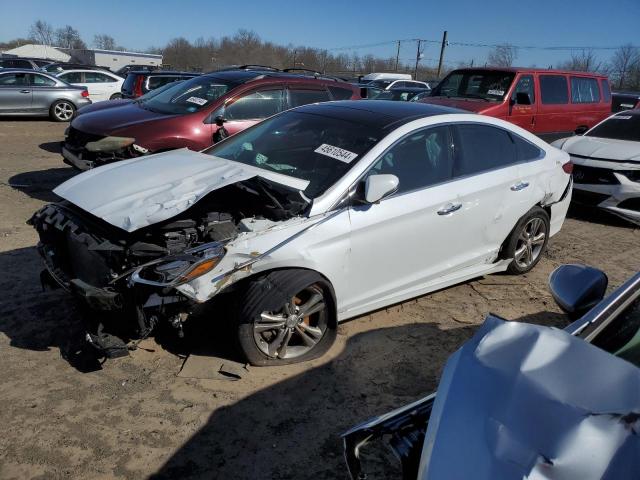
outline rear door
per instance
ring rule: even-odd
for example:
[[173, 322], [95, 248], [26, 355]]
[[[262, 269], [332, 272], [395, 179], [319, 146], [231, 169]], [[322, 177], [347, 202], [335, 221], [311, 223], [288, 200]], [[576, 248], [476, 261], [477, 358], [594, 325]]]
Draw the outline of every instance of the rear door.
[[85, 83], [89, 90], [92, 101], [100, 101], [109, 100], [114, 93], [118, 93], [118, 88], [119, 82], [106, 74], [96, 71], [84, 72]]
[[600, 87], [596, 78], [590, 77], [570, 76], [571, 102], [575, 113], [574, 118], [574, 130], [578, 133], [583, 133], [596, 124], [603, 118], [603, 113], [607, 115], [609, 109], [602, 106]]
[[6, 113], [25, 112], [30, 111], [32, 104], [32, 91], [27, 73], [14, 72], [12, 73], [0, 73], [0, 112]]
[[[521, 74], [516, 80], [515, 85], [510, 98], [508, 115], [507, 120], [517, 125], [526, 130], [530, 131], [534, 131], [537, 111], [537, 100], [535, 92], [535, 83], [533, 74]], [[524, 96], [528, 96], [528, 104], [525, 100]]]
[[229, 134], [232, 135], [249, 127], [266, 118], [281, 112], [285, 109], [286, 102], [284, 85], [278, 86], [271, 86], [246, 92], [240, 96], [229, 101], [220, 109], [212, 115], [212, 119], [221, 114], [226, 120], [224, 125]]
[[48, 111], [55, 98], [55, 93], [57, 89], [55, 81], [41, 74], [34, 73], [30, 74], [32, 93], [33, 91], [32, 109], [35, 111]]

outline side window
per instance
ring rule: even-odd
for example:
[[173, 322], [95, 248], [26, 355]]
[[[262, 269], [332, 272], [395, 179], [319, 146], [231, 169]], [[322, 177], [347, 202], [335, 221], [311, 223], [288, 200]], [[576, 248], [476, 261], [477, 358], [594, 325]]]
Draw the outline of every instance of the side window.
[[31, 74], [31, 84], [35, 86], [55, 86], [56, 82], [53, 80], [49, 78], [42, 75], [35, 74]]
[[510, 135], [514, 142], [516, 147], [519, 161], [530, 161], [539, 159], [544, 156], [544, 151], [538, 147], [521, 137], [513, 133]]
[[70, 73], [65, 73], [59, 76], [62, 80], [68, 83], [82, 83], [82, 76], [81, 72], [68, 72]]
[[412, 134], [389, 149], [374, 165], [368, 174], [392, 174], [397, 176], [399, 180], [398, 192], [402, 193], [434, 185], [451, 179], [453, 166], [449, 127], [444, 126], [425, 129]]
[[456, 134], [455, 143], [456, 156], [454, 166], [454, 177], [459, 177], [476, 174], [489, 170], [507, 167], [518, 162], [518, 154], [516, 146], [510, 134], [505, 130], [493, 126], [477, 124], [460, 124], [455, 127]]
[[535, 104], [535, 94], [534, 81], [533, 76], [529, 75], [522, 75], [519, 80], [512, 95], [512, 99], [514, 102], [517, 101], [517, 93], [524, 93], [529, 94], [530, 104]]
[[310, 89], [299, 89], [291, 88], [289, 91], [289, 103], [290, 108], [313, 103], [326, 102], [330, 100], [328, 92], [324, 89], [320, 90]]
[[268, 117], [284, 110], [284, 90], [279, 89], [277, 90], [264, 90], [251, 93], [226, 106], [225, 111], [225, 116], [227, 120], [237, 120], [260, 119]]
[[180, 77], [168, 76], [152, 76], [148, 78], [148, 90], [152, 90], [167, 84], [175, 81], [180, 80]]
[[567, 80], [565, 76], [557, 75], [540, 75], [539, 80], [540, 81], [541, 97], [542, 104], [568, 104], [568, 95]]
[[27, 78], [27, 74], [23, 73], [14, 73], [8, 74], [0, 75], [0, 86], [20, 86], [28, 84]]
[[601, 84], [603, 95], [603, 99], [605, 103], [611, 103], [611, 93], [610, 86], [608, 80], [604, 79], [602, 81], [601, 79]]
[[85, 81], [88, 83], [102, 83], [113, 82], [114, 80], [110, 77], [99, 72], [85, 72]]
[[23, 68], [32, 69], [32, 66], [30, 62], [26, 60], [13, 60], [13, 65], [11, 65], [15, 68]]
[[353, 94], [353, 91], [348, 89], [336, 87], [329, 86], [328, 89], [331, 95], [333, 100], [347, 100], [351, 98]]
[[600, 92], [597, 80], [593, 78], [577, 77], [571, 77], [571, 83], [572, 103], [598, 103], [600, 100]]

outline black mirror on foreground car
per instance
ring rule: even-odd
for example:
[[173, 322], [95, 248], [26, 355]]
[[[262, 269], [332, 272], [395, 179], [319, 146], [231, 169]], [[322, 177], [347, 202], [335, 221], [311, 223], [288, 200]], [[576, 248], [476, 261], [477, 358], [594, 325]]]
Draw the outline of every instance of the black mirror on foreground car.
[[221, 115], [217, 115], [214, 119], [214, 122], [217, 126], [222, 127], [227, 120]]
[[605, 273], [595, 268], [583, 265], [573, 264], [567, 264], [559, 267], [552, 272], [549, 278], [549, 288], [555, 301], [561, 309], [573, 318], [580, 317], [588, 311], [603, 299], [608, 285], [608, 279]]
[[531, 105], [531, 99], [529, 93], [525, 92], [517, 92], [516, 95], [516, 104], [521, 105]]
[[578, 135], [583, 135], [587, 132], [588, 128], [589, 127], [583, 126], [581, 126], [575, 129], [575, 134]]

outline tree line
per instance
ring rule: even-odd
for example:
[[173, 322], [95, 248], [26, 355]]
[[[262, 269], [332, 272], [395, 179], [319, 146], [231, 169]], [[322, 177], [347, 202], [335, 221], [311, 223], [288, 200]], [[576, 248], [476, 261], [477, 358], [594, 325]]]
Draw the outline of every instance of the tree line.
[[[256, 64], [284, 68], [299, 68], [342, 76], [355, 76], [377, 71], [395, 71], [413, 74], [416, 69], [415, 62], [408, 63], [396, 57], [381, 58], [370, 54], [363, 55], [331, 52], [327, 50], [303, 46], [281, 45], [261, 39], [255, 32], [241, 29], [235, 35], [218, 38], [199, 38], [192, 42], [183, 37], [171, 39], [164, 47], [151, 47], [145, 52], [162, 54], [164, 64], [169, 68], [183, 70], [209, 71], [234, 65]], [[640, 89], [640, 48], [629, 44], [615, 50], [607, 62], [600, 59], [593, 50], [587, 49], [571, 53], [566, 61], [548, 67], [570, 70], [599, 72], [608, 74], [617, 89]], [[88, 47], [76, 29], [69, 25], [57, 28], [42, 20], [38, 20], [31, 25], [28, 36], [0, 44], [0, 50], [8, 49], [27, 43], [36, 43], [72, 49], [84, 49]], [[511, 66], [517, 63], [518, 47], [508, 44], [494, 46], [485, 58], [475, 58], [467, 62], [458, 62], [457, 66]], [[112, 36], [103, 33], [93, 36], [92, 46], [99, 49], [116, 50], [125, 50]], [[436, 68], [418, 63], [417, 74], [418, 79], [432, 80], [436, 78]], [[445, 72], [451, 69], [451, 64], [446, 64]]]

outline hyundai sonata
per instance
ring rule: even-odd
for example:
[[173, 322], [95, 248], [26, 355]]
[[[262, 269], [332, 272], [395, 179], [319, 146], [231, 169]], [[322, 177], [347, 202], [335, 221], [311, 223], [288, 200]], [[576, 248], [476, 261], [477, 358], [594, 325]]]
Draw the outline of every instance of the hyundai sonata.
[[[132, 313], [135, 335], [146, 336], [158, 322], [166, 321], [180, 332], [197, 305], [207, 303], [224, 293], [235, 299], [232, 319], [222, 312], [210, 322], [233, 322], [241, 350], [253, 365], [269, 365], [297, 362], [317, 357], [327, 350], [335, 339], [338, 322], [376, 309], [493, 272], [525, 273], [540, 260], [549, 238], [560, 230], [571, 198], [570, 157], [522, 129], [501, 120], [439, 106], [389, 101], [342, 101], [304, 106], [276, 115], [199, 153], [183, 149], [111, 164], [82, 173], [54, 189], [63, 201], [45, 206], [30, 219], [40, 235], [39, 250], [45, 262], [44, 283], [61, 285], [94, 309], [111, 311], [120, 325], [127, 313]], [[87, 337], [98, 347], [105, 347], [109, 324], [102, 325]]]

